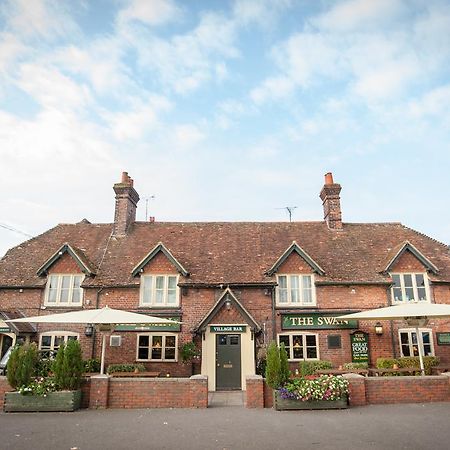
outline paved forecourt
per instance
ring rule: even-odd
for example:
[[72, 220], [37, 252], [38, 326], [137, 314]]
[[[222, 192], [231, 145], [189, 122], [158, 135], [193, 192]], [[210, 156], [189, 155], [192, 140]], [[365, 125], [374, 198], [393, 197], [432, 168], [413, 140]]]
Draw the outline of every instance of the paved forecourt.
[[287, 411], [279, 412], [269, 409], [251, 410], [234, 406], [203, 409], [82, 410], [72, 413], [0, 413], [0, 449], [28, 450], [75, 449], [83, 450], [126, 449], [193, 449], [197, 450], [252, 449], [346, 449], [430, 449], [447, 448], [450, 441], [450, 403], [434, 403], [430, 404], [377, 405], [351, 408], [346, 410], [314, 411]]

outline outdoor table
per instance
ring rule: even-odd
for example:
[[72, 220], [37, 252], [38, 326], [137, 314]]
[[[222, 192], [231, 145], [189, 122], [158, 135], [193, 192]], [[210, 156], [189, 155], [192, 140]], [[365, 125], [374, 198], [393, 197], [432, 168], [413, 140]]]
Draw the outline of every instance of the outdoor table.
[[131, 372], [115, 372], [111, 374], [109, 374], [113, 377], [159, 377], [160, 373], [161, 372], [154, 372], [147, 371], [143, 372], [137, 372], [139, 373]]
[[414, 375], [415, 373], [419, 373], [421, 372], [420, 368], [414, 367], [410, 367], [408, 368], [399, 368], [395, 369], [391, 368], [380, 369], [376, 368], [369, 368], [368, 370], [370, 375], [374, 376], [378, 376], [386, 374], [407, 373]]
[[450, 372], [450, 365], [440, 365], [431, 368], [433, 374], [439, 375], [445, 372]]
[[330, 375], [341, 375], [351, 373], [367, 376], [369, 372], [368, 369], [324, 369], [322, 370], [318, 370], [314, 373], [316, 374], [323, 375], [327, 374]]

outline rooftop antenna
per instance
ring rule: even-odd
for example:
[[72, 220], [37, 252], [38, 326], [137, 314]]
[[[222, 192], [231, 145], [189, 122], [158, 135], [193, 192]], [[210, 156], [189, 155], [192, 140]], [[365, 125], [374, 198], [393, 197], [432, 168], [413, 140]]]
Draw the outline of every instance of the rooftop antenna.
[[283, 209], [287, 211], [289, 216], [289, 222], [292, 222], [292, 215], [294, 210], [297, 209], [297, 206], [284, 206], [286, 207], [276, 208], [277, 209]]
[[156, 196], [154, 195], [149, 196], [151, 197], [145, 198], [145, 220], [147, 223], [148, 219], [148, 204], [149, 200], [151, 200], [155, 199]]

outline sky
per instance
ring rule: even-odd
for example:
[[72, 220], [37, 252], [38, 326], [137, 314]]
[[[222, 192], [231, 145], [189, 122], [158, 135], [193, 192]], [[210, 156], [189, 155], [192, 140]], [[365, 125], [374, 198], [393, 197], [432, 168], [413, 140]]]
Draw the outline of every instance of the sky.
[[342, 184], [341, 199], [343, 222], [400, 222], [449, 245], [450, 241], [450, 0], [207, 0], [0, 0], [0, 255], [28, 237], [12, 229], [34, 236], [60, 223], [75, 223], [85, 218], [94, 223], [112, 222], [114, 214], [113, 184], [120, 181], [122, 171], [128, 171], [141, 198], [136, 216], [139, 221], [154, 215], [158, 221], [289, 221], [286, 206], [293, 207], [293, 221], [324, 219], [320, 194], [326, 172], [333, 172], [335, 182]]

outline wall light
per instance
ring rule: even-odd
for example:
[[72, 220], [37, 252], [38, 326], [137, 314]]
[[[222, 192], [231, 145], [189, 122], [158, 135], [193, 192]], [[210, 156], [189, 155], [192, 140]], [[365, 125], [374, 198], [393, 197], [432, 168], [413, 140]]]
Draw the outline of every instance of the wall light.
[[225, 305], [227, 310], [229, 311], [231, 308], [231, 302], [230, 300], [226, 300]]
[[85, 336], [88, 336], [89, 337], [93, 335], [93, 330], [94, 328], [92, 324], [88, 324], [85, 328]]
[[382, 335], [383, 333], [383, 327], [381, 323], [379, 322], [377, 322], [375, 326], [375, 333], [378, 335]]

